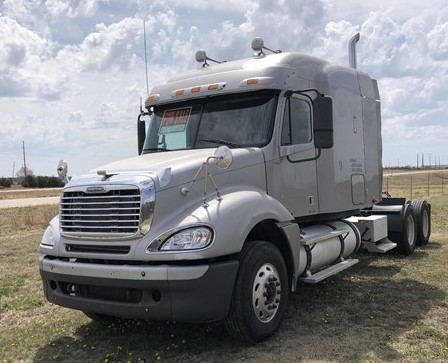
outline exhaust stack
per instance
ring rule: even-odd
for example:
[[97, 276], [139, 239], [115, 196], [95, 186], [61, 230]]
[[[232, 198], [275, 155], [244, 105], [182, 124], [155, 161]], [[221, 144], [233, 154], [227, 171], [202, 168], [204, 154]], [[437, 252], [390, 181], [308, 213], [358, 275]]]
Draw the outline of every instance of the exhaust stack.
[[357, 33], [353, 35], [349, 41], [348, 49], [349, 51], [349, 67], [356, 69], [357, 69], [357, 65], [356, 48], [356, 44], [359, 40], [360, 38], [360, 34], [358, 31]]

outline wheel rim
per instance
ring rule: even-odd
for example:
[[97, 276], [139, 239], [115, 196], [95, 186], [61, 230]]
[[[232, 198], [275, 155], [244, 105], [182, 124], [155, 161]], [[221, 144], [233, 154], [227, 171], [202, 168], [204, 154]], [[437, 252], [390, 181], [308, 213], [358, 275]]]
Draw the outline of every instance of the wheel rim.
[[408, 243], [411, 247], [413, 245], [415, 238], [415, 223], [414, 219], [412, 215], [408, 215], [406, 218], [406, 225], [407, 233]]
[[281, 284], [280, 277], [276, 269], [272, 264], [266, 263], [260, 267], [255, 277], [252, 293], [252, 298], [253, 308], [258, 320], [264, 323], [268, 323], [273, 319], [277, 312], [279, 307], [281, 296]]
[[429, 234], [429, 214], [427, 210], [423, 210], [422, 213], [422, 221], [421, 219], [422, 227], [422, 231], [424, 238], [428, 238], [427, 237]]

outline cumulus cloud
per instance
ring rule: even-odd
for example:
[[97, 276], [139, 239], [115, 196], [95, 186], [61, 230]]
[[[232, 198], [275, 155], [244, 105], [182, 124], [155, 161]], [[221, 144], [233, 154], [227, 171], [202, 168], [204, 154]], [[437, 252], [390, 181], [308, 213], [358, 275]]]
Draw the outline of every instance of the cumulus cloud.
[[101, 23], [96, 26], [96, 31], [88, 35], [79, 46], [68, 46], [59, 51], [57, 57], [58, 61], [79, 71], [88, 71], [90, 70], [103, 71], [112, 66], [122, 67], [126, 68], [132, 64], [133, 60], [133, 47], [135, 47], [135, 39], [141, 35], [142, 29], [141, 22], [133, 18], [126, 18], [109, 26]]
[[[448, 8], [443, 0], [433, 0], [431, 9], [419, 0], [410, 0], [407, 4], [380, 0], [373, 4], [351, 0], [340, 2], [333, 0], [264, 0], [192, 1], [170, 0], [112, 2], [105, 0], [4, 0], [0, 7], [0, 105], [2, 112], [0, 135], [0, 148], [32, 138], [32, 147], [45, 153], [53, 149], [58, 161], [64, 152], [78, 159], [94, 154], [89, 166], [80, 162], [71, 172], [81, 172], [98, 164], [135, 154], [135, 120], [138, 110], [139, 97], [146, 94], [143, 36], [143, 19], [146, 25], [149, 87], [164, 82], [175, 72], [200, 67], [194, 60], [195, 51], [203, 47], [213, 58], [229, 60], [252, 56], [250, 41], [257, 36], [262, 37], [269, 48], [312, 54], [342, 65], [348, 64], [347, 42], [356, 31], [362, 32], [358, 47], [358, 67], [378, 79], [382, 98], [385, 151], [392, 153], [395, 144], [418, 139], [420, 143], [448, 136], [445, 116], [448, 111], [445, 96], [448, 92]], [[0, 160], [0, 177], [4, 167]]]
[[1, 96], [7, 96], [10, 91], [12, 95], [27, 94], [29, 90], [33, 88], [32, 78], [36, 76], [36, 72], [43, 59], [47, 59], [50, 56], [52, 48], [52, 43], [40, 37], [35, 33], [20, 25], [17, 21], [4, 16], [0, 15], [0, 67], [2, 87]]

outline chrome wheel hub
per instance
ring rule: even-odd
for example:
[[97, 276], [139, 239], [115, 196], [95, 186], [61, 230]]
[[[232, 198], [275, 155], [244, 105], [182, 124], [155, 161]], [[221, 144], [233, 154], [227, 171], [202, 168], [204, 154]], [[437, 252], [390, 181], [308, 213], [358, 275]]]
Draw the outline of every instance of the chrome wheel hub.
[[252, 291], [252, 301], [255, 314], [260, 321], [264, 323], [267, 323], [273, 319], [278, 310], [281, 298], [281, 284], [279, 275], [276, 269], [272, 264], [266, 263], [261, 266], [256, 275], [255, 278]]

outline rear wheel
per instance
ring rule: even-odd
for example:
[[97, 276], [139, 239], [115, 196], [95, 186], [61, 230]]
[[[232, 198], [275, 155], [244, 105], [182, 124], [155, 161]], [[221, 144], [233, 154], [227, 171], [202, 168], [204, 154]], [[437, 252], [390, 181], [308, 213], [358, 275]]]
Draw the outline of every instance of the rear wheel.
[[241, 252], [240, 265], [236, 281], [229, 313], [225, 321], [226, 328], [230, 335], [238, 339], [253, 343], [265, 340], [277, 332], [280, 326], [287, 307], [288, 295], [288, 279], [286, 265], [280, 252], [273, 244], [262, 241], [254, 241], [247, 244]]
[[411, 203], [414, 209], [416, 218], [417, 230], [417, 245], [426, 245], [428, 244], [431, 232], [431, 223], [430, 208], [428, 203], [424, 200], [412, 200]]
[[411, 204], [404, 205], [404, 211], [402, 217], [402, 232], [391, 233], [389, 237], [393, 242], [397, 243], [397, 250], [399, 253], [407, 256], [412, 254], [415, 250], [417, 237], [417, 227], [415, 214], [414, 209]]

